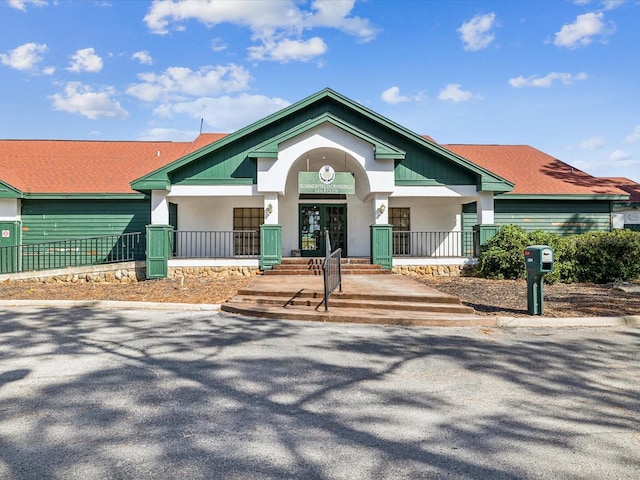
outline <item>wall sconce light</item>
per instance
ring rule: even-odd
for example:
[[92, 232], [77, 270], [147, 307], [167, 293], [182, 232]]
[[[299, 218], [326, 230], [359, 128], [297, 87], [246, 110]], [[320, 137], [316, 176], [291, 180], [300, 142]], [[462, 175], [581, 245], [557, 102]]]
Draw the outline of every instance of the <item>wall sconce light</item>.
[[381, 204], [379, 208], [380, 215], [384, 213], [386, 208], [384, 204]]
[[273, 211], [273, 207], [271, 203], [267, 205], [266, 210], [267, 214], [270, 215]]

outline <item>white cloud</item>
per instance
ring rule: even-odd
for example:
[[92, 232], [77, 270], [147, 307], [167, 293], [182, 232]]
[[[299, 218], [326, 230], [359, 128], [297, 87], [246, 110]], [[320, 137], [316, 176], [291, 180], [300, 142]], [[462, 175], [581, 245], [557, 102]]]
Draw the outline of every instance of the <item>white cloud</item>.
[[151, 31], [158, 34], [168, 34], [170, 25], [175, 31], [187, 29], [182, 22], [196, 20], [210, 27], [224, 23], [230, 23], [248, 28], [252, 33], [252, 39], [260, 44], [249, 49], [251, 59], [287, 62], [294, 60], [306, 61], [327, 51], [326, 42], [317, 36], [308, 40], [302, 38], [303, 32], [316, 28], [333, 28], [355, 37], [359, 40], [365, 42], [373, 40], [378, 32], [368, 19], [350, 15], [356, 0], [314, 0], [307, 9], [303, 8], [309, 3], [295, 0], [236, 0], [232, 2], [223, 0], [213, 0], [206, 2], [198, 0], [156, 0], [152, 4], [144, 20]]
[[613, 151], [609, 157], [609, 161], [610, 160], [614, 162], [617, 162], [629, 160], [632, 158], [632, 155], [622, 150], [617, 150]]
[[530, 76], [526, 78], [522, 76], [509, 79], [509, 84], [514, 88], [532, 87], [543, 88], [551, 87], [554, 82], [558, 81], [565, 85], [570, 85], [577, 81], [585, 81], [588, 77], [587, 73], [581, 72], [576, 74], [552, 72], [543, 77], [535, 76]]
[[134, 53], [131, 57], [132, 59], [137, 60], [142, 64], [145, 65], [150, 65], [153, 63], [153, 59], [149, 53], [148, 51], [139, 51]]
[[289, 102], [279, 98], [271, 98], [260, 95], [242, 94], [236, 97], [226, 96], [214, 98], [210, 97], [200, 98], [194, 101], [165, 104], [158, 107], [154, 112], [163, 117], [171, 117], [175, 115], [186, 115], [195, 119], [204, 118], [205, 124], [216, 132], [234, 131], [275, 112], [289, 105]]
[[89, 72], [96, 73], [102, 70], [103, 66], [103, 62], [101, 57], [95, 54], [94, 48], [86, 48], [75, 51], [77, 52], [72, 57], [72, 61], [67, 70], [73, 72]]
[[381, 99], [385, 102], [394, 105], [401, 103], [410, 101], [410, 98], [406, 96], [400, 94], [399, 87], [393, 86], [381, 93]]
[[211, 47], [212, 51], [217, 52], [223, 51], [227, 49], [228, 47], [227, 45], [222, 38], [217, 37], [211, 40]]
[[583, 150], [595, 150], [603, 147], [606, 143], [605, 137], [599, 136], [593, 136], [582, 141], [577, 145], [578, 149]]
[[48, 2], [44, 0], [8, 0], [8, 5], [13, 8], [26, 12], [28, 4], [38, 7], [40, 7], [48, 5]]
[[452, 101], [456, 103], [463, 102], [471, 99], [473, 95], [470, 91], [463, 91], [461, 88], [461, 84], [448, 84], [445, 88], [441, 90], [438, 96], [438, 99], [448, 101]]
[[44, 58], [40, 54], [47, 52], [48, 48], [46, 44], [26, 43], [8, 52], [8, 54], [0, 54], [0, 59], [1, 63], [17, 70], [25, 71], [34, 69], [32, 68]]
[[262, 46], [249, 47], [249, 58], [252, 60], [270, 60], [285, 63], [292, 61], [301, 61], [305, 62], [322, 55], [329, 49], [322, 39], [317, 36], [306, 41], [298, 40], [284, 39], [280, 41], [276, 41], [272, 39], [265, 39]]
[[613, 33], [614, 28], [606, 29], [604, 22], [604, 14], [601, 12], [591, 12], [582, 15], [578, 15], [574, 23], [563, 25], [560, 31], [555, 34], [554, 44], [559, 47], [565, 47], [571, 49], [588, 45], [593, 41], [593, 37], [600, 35], [607, 35]]
[[104, 87], [99, 91], [94, 91], [91, 87], [78, 82], [69, 82], [65, 87], [63, 93], [59, 93], [49, 97], [53, 102], [53, 106], [55, 110], [64, 111], [71, 113], [76, 113], [91, 119], [97, 119], [103, 117], [120, 117], [125, 118], [129, 116], [128, 112], [121, 107], [120, 103], [112, 98], [115, 93], [114, 87]]
[[612, 10], [620, 6], [624, 3], [625, 3], [625, 0], [603, 0], [603, 6], [605, 10]]
[[145, 101], [167, 100], [173, 98], [180, 98], [185, 96], [199, 96], [214, 95], [241, 91], [247, 89], [252, 76], [244, 67], [233, 64], [225, 66], [212, 66], [202, 67], [197, 72], [185, 67], [170, 67], [162, 74], [149, 73], [139, 74], [138, 78], [143, 82], [131, 86], [127, 89], [127, 93]]
[[468, 22], [464, 22], [458, 30], [462, 40], [465, 44], [464, 49], [470, 51], [477, 51], [485, 48], [494, 40], [495, 36], [491, 30], [496, 26], [496, 17], [495, 13], [481, 15], [477, 15]]
[[640, 125], [637, 125], [632, 133], [625, 138], [625, 142], [628, 143], [635, 143], [639, 141], [640, 141]]

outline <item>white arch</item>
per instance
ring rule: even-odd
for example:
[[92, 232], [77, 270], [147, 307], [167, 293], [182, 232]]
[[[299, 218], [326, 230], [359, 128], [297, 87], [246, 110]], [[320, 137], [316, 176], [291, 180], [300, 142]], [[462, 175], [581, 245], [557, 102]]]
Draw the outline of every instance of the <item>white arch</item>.
[[[344, 171], [345, 166], [356, 174], [356, 188], [358, 192], [358, 183], [365, 183], [365, 191], [360, 190], [359, 195], [361, 199], [372, 193], [391, 193], [394, 189], [394, 160], [376, 160], [373, 145], [327, 122], [282, 143], [279, 147], [277, 160], [262, 158], [258, 159], [258, 177], [257, 186], [258, 192], [274, 192], [284, 195], [288, 178], [291, 172], [296, 172], [301, 169], [300, 162], [304, 163], [305, 171], [307, 156], [313, 164], [313, 169], [318, 169], [324, 164], [329, 164], [337, 171]], [[342, 155], [335, 154], [342, 151]]]

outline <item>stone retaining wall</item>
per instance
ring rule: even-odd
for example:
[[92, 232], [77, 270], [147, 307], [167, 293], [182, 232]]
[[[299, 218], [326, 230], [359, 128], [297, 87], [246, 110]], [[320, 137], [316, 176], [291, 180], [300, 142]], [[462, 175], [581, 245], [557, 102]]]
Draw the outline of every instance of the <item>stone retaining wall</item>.
[[210, 267], [170, 267], [168, 271], [168, 278], [191, 277], [210, 277], [217, 278], [238, 276], [251, 277], [256, 275], [261, 272], [258, 267], [235, 266], [215, 266]]
[[[76, 283], [80, 282], [105, 283], [133, 283], [145, 280], [146, 276], [145, 262], [127, 262], [125, 263], [56, 270], [0, 275], [0, 281], [14, 281], [34, 283]], [[214, 278], [235, 277], [252, 277], [260, 273], [259, 268], [242, 266], [211, 266], [209, 267], [169, 267], [168, 272], [168, 278], [210, 277]], [[392, 267], [392, 273], [409, 276], [461, 276], [468, 275], [473, 271], [473, 267], [466, 265], [432, 265], [406, 266]]]
[[145, 279], [145, 262], [124, 262], [122, 263], [92, 266], [50, 270], [34, 271], [25, 272], [14, 274], [8, 274], [0, 275], [0, 281], [12, 281], [30, 283], [82, 283], [86, 282], [93, 283], [134, 283]]
[[447, 276], [449, 277], [464, 276], [471, 274], [473, 270], [473, 267], [468, 265], [421, 265], [415, 266], [404, 265], [392, 267], [392, 273], [407, 276]]

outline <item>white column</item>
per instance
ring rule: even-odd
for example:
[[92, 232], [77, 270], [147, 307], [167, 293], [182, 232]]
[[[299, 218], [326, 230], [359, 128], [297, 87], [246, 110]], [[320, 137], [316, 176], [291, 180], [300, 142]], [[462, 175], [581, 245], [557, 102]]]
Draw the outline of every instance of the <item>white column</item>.
[[153, 190], [151, 197], [151, 223], [155, 225], [169, 225], [169, 210], [167, 196], [169, 192], [164, 190]]
[[374, 212], [375, 224], [388, 224], [389, 220], [388, 219], [389, 208], [388, 203], [388, 193], [376, 193], [374, 199]]
[[268, 192], [264, 194], [264, 204], [265, 224], [273, 225], [277, 225], [279, 216], [278, 213], [278, 192]]
[[492, 225], [495, 223], [494, 210], [494, 199], [493, 192], [478, 192], [479, 194], [477, 198], [477, 223], [480, 225]]
[[0, 198], [0, 220], [4, 220], [13, 221], [20, 220], [20, 200], [12, 198]]

